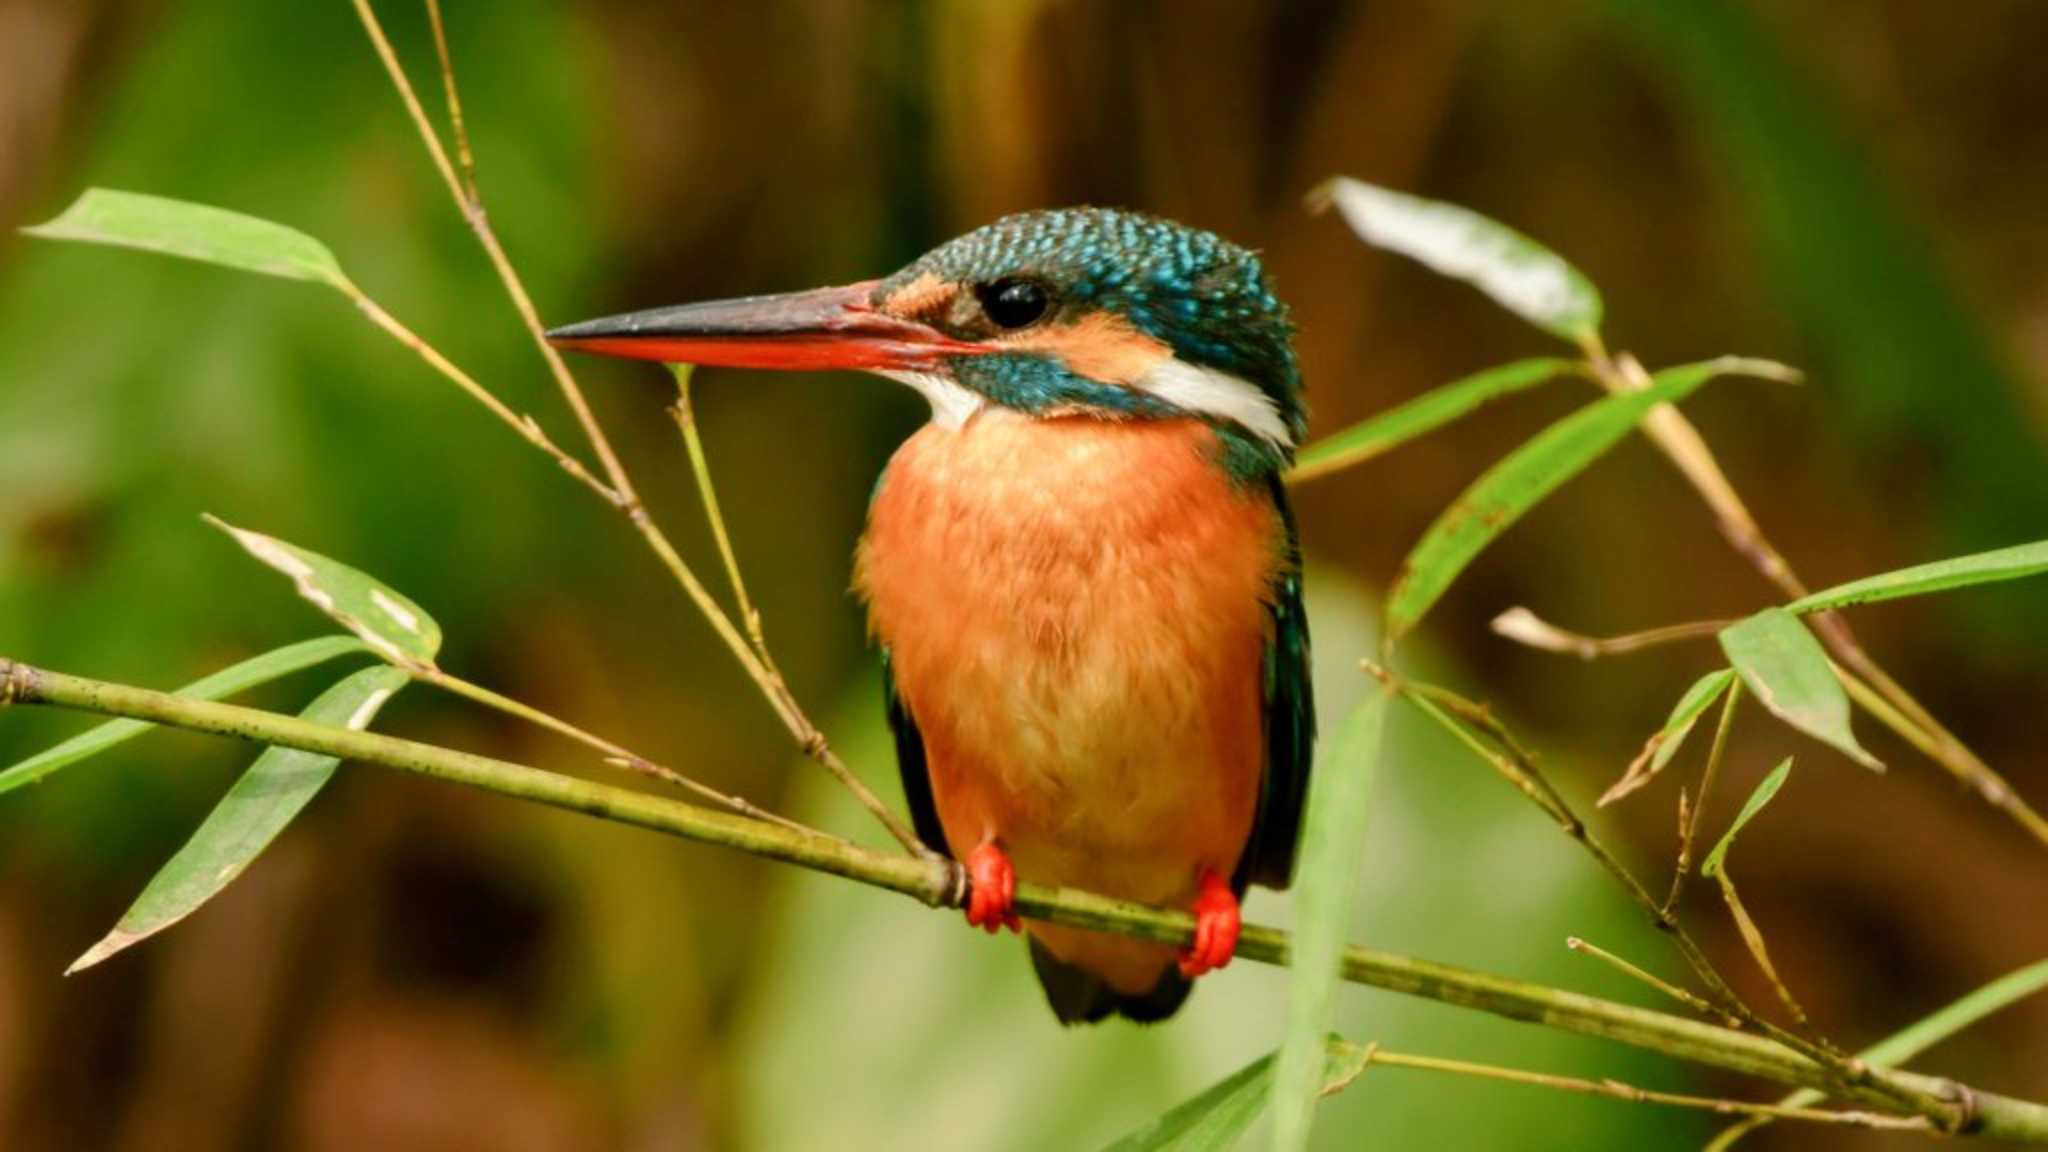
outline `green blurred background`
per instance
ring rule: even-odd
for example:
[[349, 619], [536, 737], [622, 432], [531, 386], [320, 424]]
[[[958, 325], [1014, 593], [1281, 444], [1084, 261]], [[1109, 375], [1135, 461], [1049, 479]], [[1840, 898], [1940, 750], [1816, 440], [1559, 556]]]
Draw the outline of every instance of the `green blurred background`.
[[[2048, 127], [2039, 75], [2048, 8], [2021, 0], [1964, 4], [1583, 0], [1562, 4], [778, 2], [448, 2], [450, 32], [491, 217], [551, 322], [673, 301], [864, 279], [1005, 211], [1086, 201], [1151, 209], [1259, 247], [1296, 313], [1318, 433], [1546, 341], [1468, 291], [1362, 247], [1300, 198], [1335, 171], [1474, 205], [1552, 243], [1603, 286], [1612, 342], [1658, 364], [1730, 351], [1778, 357], [1810, 370], [1805, 388], [1723, 383], [1689, 406], [1768, 530], [1815, 585], [2048, 533]], [[244, 880], [182, 927], [84, 976], [58, 974], [109, 926], [250, 757], [243, 746], [163, 734], [0, 803], [0, 1147], [11, 1149], [1090, 1148], [1269, 1048], [1278, 1035], [1283, 976], [1245, 963], [1213, 979], [1172, 1024], [1062, 1032], [1042, 1006], [1023, 954], [892, 895], [373, 769], [350, 769]], [[0, 235], [0, 652], [83, 674], [166, 686], [323, 627], [286, 588], [197, 521], [204, 510], [358, 563], [430, 607], [450, 633], [444, 663], [718, 784], [872, 839], [788, 741], [708, 630], [615, 518], [326, 292], [137, 255], [32, 244]], [[0, 0], [0, 221], [44, 219], [89, 183], [157, 192], [273, 217], [324, 238], [371, 294], [568, 444], [574, 431], [342, 0]], [[2048, 950], [2048, 871], [2039, 848], [1872, 724], [1862, 734], [1895, 769], [1882, 779], [1753, 718], [1737, 726], [1723, 807], [1788, 751], [1803, 765], [1740, 850], [1750, 904], [1819, 1027], [1854, 1047]], [[1484, 627], [1512, 603], [1597, 633], [1751, 610], [1769, 597], [1662, 459], [1637, 442], [1546, 505], [1477, 564], [1432, 619], [1426, 664], [1504, 709], [1581, 801], [1597, 795], [1714, 653], [1688, 647], [1592, 666], [1514, 649]], [[794, 687], [871, 781], [895, 789], [848, 563], [870, 484], [922, 402], [875, 380], [705, 373], [698, 406], [741, 558]], [[1671, 955], [1579, 853], [1482, 767], [1403, 720], [1377, 793], [1358, 940], [1648, 1004], [1647, 993], [1562, 948], [1577, 933], [1675, 976]], [[1434, 513], [1488, 460], [1585, 397], [1561, 385], [1299, 494], [1326, 717], [1357, 696], [1375, 593]], [[2037, 805], [2048, 805], [2048, 612], [2037, 584], [1858, 612], [1866, 644]], [[1715, 1125], [1638, 1106], [1377, 1069], [1323, 1112], [1324, 1148], [1697, 1147]], [[1342, 1007], [1346, 1034], [1414, 1050], [1705, 1092], [1765, 1091], [1616, 1048], [1354, 988]], [[656, 369], [587, 364], [581, 374], [656, 511], [707, 573], [714, 567]], [[389, 711], [383, 729], [575, 772], [604, 772], [578, 749], [418, 689]], [[2048, 1094], [2048, 1003], [1989, 1021], [1928, 1060], [1983, 1087]], [[1669, 780], [1601, 818], [1631, 860], [1660, 873], [1673, 850]], [[391, 1], [383, 13], [425, 96], [437, 96], [423, 11]], [[16, 708], [0, 726], [3, 763], [82, 723]], [[1778, 1129], [1755, 1148], [1916, 1147], [1911, 1139]], [[1709, 892], [1686, 911], [1731, 972], [1749, 967]], [[294, 708], [316, 685], [306, 678], [257, 699]]]

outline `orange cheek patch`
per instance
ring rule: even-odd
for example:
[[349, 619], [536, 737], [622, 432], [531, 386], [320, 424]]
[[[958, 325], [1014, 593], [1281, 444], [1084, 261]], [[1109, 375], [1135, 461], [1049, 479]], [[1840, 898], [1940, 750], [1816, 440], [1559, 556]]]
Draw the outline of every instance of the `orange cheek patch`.
[[957, 293], [958, 286], [926, 272], [897, 290], [882, 303], [882, 310], [899, 317], [914, 318], [930, 316], [945, 309]]
[[999, 342], [1008, 347], [1056, 356], [1073, 372], [1101, 382], [1129, 386], [1172, 355], [1169, 345], [1138, 330], [1122, 317], [1099, 311], [1069, 325], [1029, 330]]

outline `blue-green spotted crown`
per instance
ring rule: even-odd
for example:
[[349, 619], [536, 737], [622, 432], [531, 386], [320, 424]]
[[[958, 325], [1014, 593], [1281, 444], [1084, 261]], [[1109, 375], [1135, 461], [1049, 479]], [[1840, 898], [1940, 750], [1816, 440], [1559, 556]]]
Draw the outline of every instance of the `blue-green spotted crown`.
[[1306, 420], [1287, 309], [1270, 288], [1259, 260], [1252, 252], [1208, 232], [1139, 213], [1101, 208], [1075, 208], [1014, 214], [957, 238], [918, 259], [882, 285], [885, 294], [928, 275], [953, 283], [991, 283], [1007, 277], [1029, 276], [1053, 288], [1056, 308], [1070, 319], [1098, 309], [1120, 314], [1137, 329], [1166, 343], [1180, 360], [1241, 376], [1269, 395], [1298, 440]]

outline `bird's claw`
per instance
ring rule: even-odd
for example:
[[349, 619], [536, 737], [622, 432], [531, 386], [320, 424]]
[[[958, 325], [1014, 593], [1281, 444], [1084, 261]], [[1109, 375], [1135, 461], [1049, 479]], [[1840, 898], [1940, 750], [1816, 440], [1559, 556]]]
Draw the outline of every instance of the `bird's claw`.
[[970, 853], [966, 862], [970, 880], [970, 888], [966, 914], [969, 924], [993, 934], [1006, 927], [1015, 932], [1021, 931], [1021, 921], [1013, 906], [1016, 880], [1013, 866], [1003, 849], [992, 840], [982, 844]]
[[1205, 870], [1200, 881], [1200, 890], [1192, 907], [1197, 922], [1193, 944], [1178, 955], [1178, 967], [1183, 976], [1191, 980], [1227, 965], [1234, 953], [1242, 927], [1239, 901], [1227, 882], [1214, 871]]

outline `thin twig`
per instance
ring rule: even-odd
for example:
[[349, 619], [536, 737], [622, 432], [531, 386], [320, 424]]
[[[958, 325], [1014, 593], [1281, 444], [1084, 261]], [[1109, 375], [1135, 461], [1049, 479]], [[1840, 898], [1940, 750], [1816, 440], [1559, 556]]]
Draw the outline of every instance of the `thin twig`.
[[1740, 677], [1732, 680], [1725, 694], [1719, 719], [1701, 779], [1698, 795], [1694, 798], [1689, 818], [1681, 821], [1680, 843], [1670, 890], [1663, 904], [1663, 914], [1668, 917], [1675, 913], [1692, 861], [1692, 852], [1711, 787], [1718, 772], [1743, 686]]
[[[2008, 782], [1958, 739], [1867, 654], [1840, 613], [1826, 611], [1806, 618], [1811, 628], [1842, 664], [1869, 683], [1899, 714], [1924, 731], [1925, 739], [1910, 739], [1952, 775], [2018, 823], [2042, 845], [2048, 846], [2048, 820], [2014, 791]], [[1807, 595], [1807, 587], [1767, 537], [1734, 488], [1696, 427], [1672, 404], [1655, 407], [1645, 419], [1643, 429], [1699, 493], [1728, 543], [1791, 601]], [[1610, 392], [1637, 390], [1648, 385], [1650, 376], [1634, 358], [1623, 354], [1611, 358], [1596, 336], [1584, 342], [1584, 349], [1597, 381]]]
[[1719, 1017], [1731, 1027], [1739, 1027], [1741, 1022], [1739, 1018], [1723, 1012], [1697, 994], [1665, 980], [1613, 953], [1579, 937], [1567, 937], [1566, 945], [1569, 950], [1596, 958], [1623, 974], [1644, 984], [1702, 1014]]
[[474, 158], [467, 133], [456, 84], [439, 0], [425, 0], [442, 77], [445, 98], [465, 187], [471, 204], [481, 206], [481, 196], [475, 173]]
[[1592, 1080], [1449, 1059], [1386, 1051], [1375, 1043], [1350, 1056], [1363, 1068], [1376, 1065], [1424, 1070], [1541, 1087], [1636, 1102], [1707, 1111], [1723, 1115], [1790, 1120], [1882, 1130], [1918, 1132], [1932, 1136], [1942, 1134], [1925, 1116], [1897, 1116], [1871, 1112], [1827, 1110], [1670, 1093], [1642, 1088], [1611, 1079]]
[[485, 706], [545, 728], [604, 753], [607, 763], [684, 789], [734, 812], [810, 835], [836, 839], [837, 837], [766, 810], [743, 798], [720, 791], [641, 756], [624, 747], [520, 701], [448, 673], [433, 665], [406, 667], [415, 678]]
[[[1458, 723], [1436, 702], [1449, 692], [1438, 687], [1434, 693], [1417, 693], [1413, 683], [1399, 680], [1381, 668], [1374, 673], [1389, 680], [1404, 696], [1459, 739], [1553, 818], [1563, 832], [1580, 844], [1669, 937], [1704, 985], [1716, 1007], [1824, 1067], [1842, 1091], [1853, 1091], [1871, 1084], [1869, 1069], [1831, 1049], [1762, 1018], [1743, 1001], [1677, 919], [1672, 910], [1659, 903], [1627, 867], [1621, 863], [1587, 827], [1529, 757], [1516, 754], [1512, 744], [1489, 746], [1463, 724]], [[1924, 1109], [1903, 1099], [1889, 1098], [1892, 1105], [1921, 1113]]]
[[781, 678], [766, 643], [759, 614], [748, 596], [713, 483], [695, 416], [691, 384], [692, 365], [671, 365], [678, 391], [677, 403], [671, 408], [671, 414], [681, 433], [693, 470], [707, 519], [726, 569], [742, 621], [758, 655]]
[[[627, 518], [753, 680], [805, 755], [823, 765], [909, 853], [932, 862], [940, 858], [833, 752], [822, 732], [810, 721], [778, 673], [757, 655], [648, 513], [629, 476], [560, 353], [548, 343], [536, 307], [489, 222], [479, 195], [465, 189], [369, 1], [352, 0], [361, 22], [447, 189], [478, 239], [529, 334], [597, 456], [610, 487], [601, 491]], [[451, 65], [444, 51], [439, 58], [452, 109], [459, 101]]]
[[[382, 735], [319, 724], [296, 717], [17, 666], [0, 658], [0, 683], [13, 683], [16, 702], [90, 711], [381, 765], [810, 868], [912, 896], [934, 906], [959, 907], [968, 893], [959, 868], [949, 862], [874, 851], [655, 795]], [[2048, 1105], [1982, 1092], [1945, 1078], [1862, 1066], [1852, 1081], [1783, 1042], [1687, 1018], [1414, 958], [1353, 947], [1343, 954], [1342, 973], [1346, 980], [1662, 1052], [1677, 1058], [1827, 1091], [1840, 1098], [1922, 1114], [1943, 1131], [2048, 1144]], [[1014, 899], [1023, 917], [1183, 946], [1192, 939], [1194, 923], [1188, 912], [1153, 908], [1073, 890], [1023, 882]], [[1292, 947], [1287, 933], [1248, 924], [1240, 934], [1237, 956], [1260, 963], [1285, 963]]]
[[1500, 636], [1539, 650], [1573, 656], [1589, 661], [1607, 656], [1627, 654], [1659, 646], [1713, 636], [1734, 621], [1711, 620], [1680, 623], [1612, 637], [1595, 637], [1562, 629], [1542, 619], [1527, 608], [1517, 606], [1501, 613], [1491, 621], [1491, 629]]
[[515, 412], [353, 284], [347, 284], [344, 290], [369, 320], [455, 384], [531, 444], [552, 458], [565, 472], [609, 503], [616, 503], [617, 494], [589, 471], [582, 462], [557, 445], [531, 416]]

